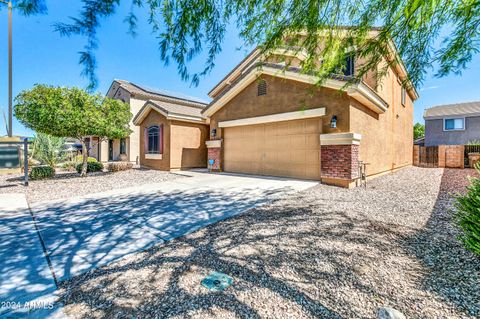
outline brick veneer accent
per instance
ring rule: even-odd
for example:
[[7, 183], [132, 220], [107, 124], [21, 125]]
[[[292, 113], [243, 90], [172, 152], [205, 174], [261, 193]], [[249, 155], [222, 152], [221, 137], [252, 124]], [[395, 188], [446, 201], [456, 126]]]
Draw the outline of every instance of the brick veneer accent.
[[321, 145], [321, 178], [327, 178], [349, 180], [355, 179], [359, 177], [358, 165], [359, 159], [359, 145], [354, 144], [350, 145]]
[[210, 167], [209, 161], [213, 159], [215, 161], [212, 167], [211, 168], [212, 170], [219, 171], [221, 170], [221, 149], [220, 147], [216, 148], [208, 148], [208, 162], [207, 162], [209, 169]]

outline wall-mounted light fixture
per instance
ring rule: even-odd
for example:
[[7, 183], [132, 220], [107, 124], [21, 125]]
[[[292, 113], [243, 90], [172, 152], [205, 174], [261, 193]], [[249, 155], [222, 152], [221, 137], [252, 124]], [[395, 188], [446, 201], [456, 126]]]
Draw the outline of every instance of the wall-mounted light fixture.
[[216, 131], [217, 133], [216, 128], [213, 128], [211, 131], [211, 136], [212, 138], [216, 137]]
[[330, 122], [330, 127], [332, 128], [336, 128], [337, 126], [337, 116], [335, 115], [333, 115]]

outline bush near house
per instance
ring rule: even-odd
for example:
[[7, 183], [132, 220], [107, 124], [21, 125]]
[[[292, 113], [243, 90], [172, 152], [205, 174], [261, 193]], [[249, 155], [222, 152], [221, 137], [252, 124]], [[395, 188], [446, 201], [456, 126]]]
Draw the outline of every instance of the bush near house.
[[[78, 163], [82, 163], [83, 161], [83, 156], [81, 155], [77, 155], [75, 158], [75, 162]], [[92, 157], [88, 157], [87, 159], [87, 163], [93, 163], [97, 162], [96, 158]]]
[[[88, 162], [87, 165], [87, 172], [93, 172], [102, 171], [103, 169], [104, 168], [102, 163], [98, 162]], [[77, 173], [81, 173], [82, 171], [83, 164], [81, 163], [76, 166]]]
[[[458, 210], [457, 216], [457, 223], [462, 230], [462, 234], [460, 237], [466, 248], [480, 256], [480, 178], [471, 178], [470, 182], [471, 182], [466, 195], [458, 197], [456, 206]], [[480, 163], [475, 166], [477, 172], [480, 173]]]
[[133, 167], [133, 163], [129, 162], [112, 162], [107, 165], [107, 169], [110, 173], [111, 172], [123, 171], [131, 169]]
[[48, 166], [37, 166], [32, 168], [29, 174], [29, 178], [33, 180], [38, 180], [47, 178], [51, 178], [55, 175], [55, 171], [52, 167]]
[[75, 171], [78, 163], [73, 161], [69, 161], [67, 162], [63, 162], [65, 163], [61, 164], [62, 169], [66, 170], [67, 171]]

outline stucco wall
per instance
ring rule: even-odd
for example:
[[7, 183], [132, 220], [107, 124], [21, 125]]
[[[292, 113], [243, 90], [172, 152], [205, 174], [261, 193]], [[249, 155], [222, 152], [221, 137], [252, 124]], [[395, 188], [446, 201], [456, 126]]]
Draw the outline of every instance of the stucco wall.
[[450, 145], [463, 145], [467, 144], [470, 140], [480, 140], [480, 117], [465, 117], [465, 130], [461, 131], [443, 131], [443, 119], [425, 120], [425, 146]]
[[[181, 168], [207, 168], [207, 149], [205, 143], [209, 133], [208, 126], [203, 124], [190, 123], [186, 122], [172, 121], [170, 128], [170, 168], [174, 169]], [[154, 112], [150, 112], [151, 115]]]
[[413, 103], [411, 98], [407, 94], [406, 103], [402, 106], [401, 99], [401, 86], [394, 71], [390, 69], [386, 76], [381, 79], [377, 87], [379, 95], [389, 104], [388, 110], [382, 114], [377, 114], [369, 110], [361, 104], [353, 100], [351, 104], [350, 125], [351, 132], [360, 133], [362, 137], [360, 145], [360, 160], [371, 164], [367, 166], [367, 175], [377, 174], [389, 170], [412, 164], [413, 154]]
[[[218, 122], [228, 120], [239, 119], [260, 116], [325, 107], [326, 111], [324, 119], [321, 133], [348, 132], [349, 128], [349, 98], [345, 93], [330, 89], [311, 86], [307, 84], [295, 81], [282, 79], [277, 77], [267, 76], [261, 76], [267, 82], [267, 94], [262, 96], [257, 96], [257, 88], [258, 82], [254, 81], [216, 113], [211, 116], [210, 128], [217, 128], [217, 139], [222, 137], [222, 130], [218, 128]], [[337, 115], [338, 120], [336, 129], [330, 128], [330, 120], [333, 114]]]
[[[140, 160], [140, 165], [160, 170], [170, 170], [170, 122], [163, 115], [151, 110], [139, 127], [139, 131], [143, 133], [140, 136], [140, 152], [139, 156]], [[144, 143], [145, 145], [144, 130], [148, 127], [154, 125], [163, 125], [163, 150], [162, 159], [145, 159], [145, 150]]]

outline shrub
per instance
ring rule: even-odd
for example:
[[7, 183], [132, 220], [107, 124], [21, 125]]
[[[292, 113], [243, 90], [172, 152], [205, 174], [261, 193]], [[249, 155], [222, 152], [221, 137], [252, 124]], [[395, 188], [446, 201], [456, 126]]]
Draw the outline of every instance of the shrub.
[[76, 169], [77, 163], [72, 161], [68, 161], [70, 162], [66, 162], [61, 165], [62, 169], [66, 170], [67, 171], [75, 171]]
[[[82, 163], [83, 161], [83, 155], [77, 155], [75, 159], [75, 162], [78, 163]], [[95, 163], [98, 161], [93, 157], [88, 157], [87, 159], [87, 163]]]
[[[88, 162], [87, 165], [87, 172], [93, 172], [102, 171], [103, 169], [103, 164], [99, 162]], [[76, 166], [77, 173], [81, 173], [83, 164], [81, 163]]]
[[[458, 196], [456, 205], [458, 212], [456, 216], [457, 224], [461, 228], [462, 232], [460, 239], [464, 244], [466, 248], [480, 256], [480, 178], [471, 178], [467, 194], [463, 196]], [[478, 173], [480, 173], [480, 162], [475, 167]]]
[[43, 164], [49, 165], [51, 168], [55, 167], [57, 163], [65, 159], [65, 138], [57, 137], [42, 133], [37, 133], [33, 142], [31, 149], [32, 154], [33, 158], [39, 161]]
[[131, 169], [133, 167], [133, 163], [129, 162], [112, 162], [107, 165], [107, 169], [110, 173], [111, 172], [123, 171]]
[[34, 180], [38, 180], [52, 177], [55, 175], [55, 171], [52, 167], [48, 166], [36, 166], [31, 169], [29, 176], [30, 179]]

